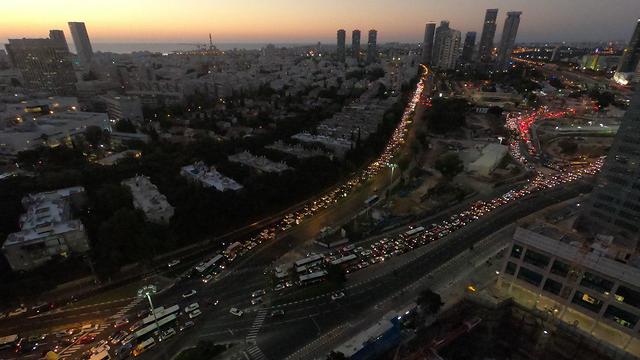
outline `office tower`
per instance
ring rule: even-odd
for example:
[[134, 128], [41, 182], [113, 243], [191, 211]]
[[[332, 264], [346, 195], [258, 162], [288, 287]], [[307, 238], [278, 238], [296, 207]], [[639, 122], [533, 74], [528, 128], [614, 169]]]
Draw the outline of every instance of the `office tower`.
[[50, 39], [58, 42], [62, 45], [63, 45], [66, 50], [69, 51], [68, 44], [64, 33], [63, 30], [50, 30], [49, 35]]
[[377, 61], [377, 31], [373, 29], [369, 31], [368, 36], [367, 61], [367, 63], [373, 63]]
[[498, 9], [487, 9], [486, 12], [480, 41], [479, 46], [478, 58], [480, 62], [490, 62], [493, 45], [497, 24], [497, 19]]
[[71, 95], [75, 93], [75, 89], [76, 77], [70, 59], [70, 55], [68, 51], [59, 41], [50, 39], [9, 39], [9, 44], [5, 45], [7, 52], [12, 63], [20, 72], [24, 81], [23, 85], [27, 88], [33, 90], [44, 91], [54, 95]]
[[635, 249], [640, 235], [640, 141], [640, 91], [636, 91], [628, 109], [624, 116], [602, 169], [598, 177], [597, 184], [592, 193], [583, 215], [585, 225], [597, 234], [614, 235], [613, 244], [623, 245]]
[[351, 46], [352, 56], [358, 60], [360, 53], [361, 34], [360, 30], [353, 30], [352, 35], [352, 48]]
[[559, 45], [555, 47], [552, 53], [550, 60], [552, 62], [556, 62], [560, 61], [561, 55], [561, 49], [560, 45]]
[[438, 67], [438, 61], [445, 35], [449, 30], [449, 21], [443, 20], [440, 24], [436, 29], [435, 32], [431, 63], [431, 66]]
[[435, 27], [435, 23], [427, 23], [425, 27], [422, 56], [422, 63], [426, 65], [431, 65], [433, 48], [434, 42]]
[[472, 61], [473, 52], [475, 45], [476, 36], [476, 32], [467, 32], [465, 36], [465, 38], [462, 52], [461, 59], [463, 62], [468, 63]]
[[346, 47], [345, 45], [346, 41], [346, 34], [345, 30], [341, 29], [337, 31], [337, 59], [340, 63], [345, 61], [345, 57]]
[[83, 64], [89, 64], [93, 55], [93, 51], [85, 24], [82, 22], [69, 22], [68, 24], [70, 29], [78, 57]]
[[630, 73], [634, 72], [640, 61], [640, 19], [638, 19], [636, 24], [635, 29], [628, 45], [625, 49], [622, 57], [619, 64], [617, 71], [623, 73]]
[[503, 68], [508, 65], [513, 49], [515, 42], [520, 21], [520, 16], [522, 12], [517, 11], [507, 12], [507, 17], [505, 21], [502, 35], [498, 52], [498, 67]]
[[459, 50], [461, 45], [461, 32], [453, 29], [447, 29], [440, 32], [440, 41], [438, 47], [438, 52], [434, 52], [433, 59], [434, 66], [441, 70], [447, 70], [454, 69], [457, 63], [460, 54]]

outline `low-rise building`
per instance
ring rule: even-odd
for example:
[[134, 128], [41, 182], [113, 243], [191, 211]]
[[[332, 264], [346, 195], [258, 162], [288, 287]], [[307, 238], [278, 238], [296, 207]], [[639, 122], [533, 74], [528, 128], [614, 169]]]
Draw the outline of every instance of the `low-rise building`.
[[102, 96], [101, 98], [105, 103], [107, 107], [107, 112], [111, 120], [128, 120], [135, 123], [140, 123], [144, 120], [142, 110], [142, 104], [140, 98], [129, 96]]
[[208, 167], [202, 162], [197, 162], [194, 164], [185, 166], [181, 168], [181, 175], [191, 181], [199, 183], [202, 186], [208, 188], [212, 187], [219, 191], [224, 191], [228, 190], [235, 191], [241, 190], [243, 186], [232, 179], [223, 175], [212, 166]]
[[54, 191], [31, 194], [22, 199], [22, 203], [27, 212], [20, 217], [20, 231], [10, 234], [2, 245], [2, 251], [13, 271], [24, 271], [33, 269], [46, 263], [55, 257], [67, 257], [74, 253], [86, 253], [90, 248], [83, 224], [78, 219], [72, 219], [71, 209], [72, 205], [78, 205], [84, 200], [84, 187], [72, 187]]
[[483, 148], [480, 157], [473, 162], [469, 164], [469, 168], [468, 170], [476, 173], [480, 175], [487, 176], [491, 174], [491, 172], [499, 166], [502, 160], [507, 155], [508, 151], [508, 147], [500, 144], [494, 143], [490, 143]]
[[259, 171], [265, 172], [276, 173], [280, 173], [291, 169], [293, 169], [283, 162], [274, 162], [263, 156], [256, 156], [247, 151], [228, 156], [229, 161], [239, 163], [244, 165], [249, 166]]
[[133, 204], [135, 208], [143, 211], [148, 221], [156, 223], [168, 223], [174, 213], [174, 208], [168, 202], [165, 196], [159, 192], [158, 188], [150, 181], [149, 177], [142, 175], [138, 175], [132, 178], [124, 180], [122, 184], [130, 189], [133, 199]]

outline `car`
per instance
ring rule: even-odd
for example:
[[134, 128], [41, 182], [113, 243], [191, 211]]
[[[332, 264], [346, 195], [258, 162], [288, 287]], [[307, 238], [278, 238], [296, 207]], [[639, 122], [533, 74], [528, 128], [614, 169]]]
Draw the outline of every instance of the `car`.
[[142, 319], [140, 318], [145, 318], [150, 315], [150, 311], [147, 309], [146, 309], [139, 311], [137, 314], [137, 318]]
[[205, 276], [202, 281], [206, 284], [207, 283], [213, 279], [213, 275], [209, 274]]
[[286, 281], [285, 286], [288, 288], [293, 286], [294, 284], [294, 282], [292, 281]]
[[192, 321], [187, 321], [181, 326], [179, 330], [182, 331], [183, 331], [189, 328], [194, 326], [196, 324]]
[[280, 283], [275, 286], [274, 291], [280, 291], [284, 289], [285, 289], [286, 286], [282, 283]]
[[343, 292], [339, 291], [340, 292], [335, 292], [331, 294], [331, 301], [332, 299], [334, 301], [342, 298], [346, 295]]
[[175, 266], [179, 264], [180, 264], [181, 261], [178, 259], [176, 259], [171, 261], [166, 265], [170, 268]]
[[63, 338], [68, 336], [69, 334], [68, 335], [67, 331], [59, 331], [52, 334], [57, 338]]
[[126, 318], [122, 318], [117, 320], [116, 321], [114, 324], [114, 328], [118, 329], [124, 327], [128, 324], [129, 324], [129, 320]]
[[124, 338], [128, 336], [128, 334], [126, 331], [122, 330], [120, 330], [113, 334], [109, 337], [110, 343], [113, 345], [115, 345], [122, 341]]
[[192, 319], [197, 317], [201, 315], [203, 313], [198, 309], [196, 309], [189, 313], [189, 318]]
[[251, 297], [256, 298], [256, 297], [260, 297], [264, 295], [265, 295], [265, 291], [262, 289], [258, 290], [257, 290], [252, 293]]
[[77, 340], [77, 344], [87, 344], [92, 342], [95, 341], [96, 337], [95, 335], [91, 334], [88, 334], [84, 335]]
[[263, 301], [262, 297], [256, 297], [251, 300], [251, 304], [254, 305], [256, 305], [262, 303]]
[[50, 310], [50, 306], [49, 304], [45, 302], [41, 302], [31, 307], [31, 310], [39, 314], [40, 313]]
[[10, 312], [9, 311], [8, 317], [12, 317], [20, 315], [25, 313], [29, 310], [23, 305], [21, 305], [21, 306]]
[[182, 298], [186, 298], [185, 299], [193, 296], [197, 293], [195, 289], [194, 291], [193, 289], [187, 292], [182, 294]]
[[170, 338], [175, 335], [176, 335], [176, 333], [175, 329], [171, 327], [161, 333], [158, 340], [161, 342], [166, 340]]
[[209, 300], [208, 304], [211, 306], [217, 306], [219, 304], [219, 300], [217, 299], [213, 299], [213, 298]]
[[126, 343], [128, 344], [124, 344], [116, 349], [115, 348], [114, 355], [115, 355], [117, 359], [124, 359], [128, 357], [131, 352], [133, 345], [132, 343]]
[[199, 304], [200, 303], [196, 302], [185, 307], [184, 310], [185, 313], [188, 313], [195, 310], [199, 308]]
[[230, 313], [236, 316], [241, 317], [243, 315], [243, 311], [234, 307], [230, 309]]
[[283, 317], [285, 313], [284, 310], [278, 309], [280, 310], [274, 310], [270, 313], [270, 317]]

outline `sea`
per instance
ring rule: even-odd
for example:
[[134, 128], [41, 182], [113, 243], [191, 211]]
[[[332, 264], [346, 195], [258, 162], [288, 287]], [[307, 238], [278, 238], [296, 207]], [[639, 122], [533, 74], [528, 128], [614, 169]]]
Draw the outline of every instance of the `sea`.
[[[174, 51], [182, 51], [195, 50], [199, 47], [208, 46], [208, 44], [186, 43], [91, 43], [94, 51], [118, 53], [130, 53], [138, 51], [145, 51], [163, 53], [170, 53]], [[223, 50], [241, 49], [252, 50], [260, 49], [268, 45], [268, 43], [216, 43], [215, 45], [218, 49]], [[298, 44], [290, 43], [288, 44], [272, 44], [277, 47], [290, 47], [303, 45], [305, 44]], [[70, 50], [74, 51], [72, 44], [70, 44]]]

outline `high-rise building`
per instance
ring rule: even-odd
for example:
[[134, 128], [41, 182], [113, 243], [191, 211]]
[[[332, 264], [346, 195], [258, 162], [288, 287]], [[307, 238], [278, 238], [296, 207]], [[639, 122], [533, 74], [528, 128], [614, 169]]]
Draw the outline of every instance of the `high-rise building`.
[[461, 59], [464, 62], [468, 63], [472, 61], [472, 58], [475, 45], [476, 37], [476, 32], [467, 32], [465, 36], [465, 38], [462, 52]]
[[377, 30], [373, 29], [369, 31], [368, 36], [367, 60], [367, 63], [373, 63], [377, 61], [378, 54], [377, 53]]
[[490, 62], [494, 39], [497, 25], [497, 21], [498, 9], [487, 9], [486, 12], [481, 36], [479, 45], [478, 58], [480, 62]]
[[59, 41], [50, 39], [9, 39], [9, 44], [5, 45], [7, 52], [12, 63], [20, 72], [24, 81], [23, 85], [27, 88], [32, 90], [43, 91], [55, 95], [69, 95], [75, 93], [75, 87], [76, 79], [68, 50]]
[[508, 65], [513, 49], [519, 26], [520, 20], [520, 16], [522, 12], [517, 11], [507, 12], [507, 17], [504, 24], [503, 31], [500, 43], [497, 62], [499, 68], [503, 68]]
[[434, 43], [433, 47], [431, 63], [434, 67], [438, 67], [438, 61], [444, 39], [446, 34], [449, 30], [449, 21], [443, 20], [440, 24], [435, 31]]
[[339, 29], [337, 32], [337, 60], [340, 62], [345, 62], [346, 45], [345, 46], [346, 40], [346, 33], [344, 29]]
[[63, 30], [50, 30], [49, 34], [49, 38], [52, 40], [59, 42], [67, 51], [69, 51], [68, 44], [64, 33]]
[[597, 181], [597, 185], [591, 195], [591, 199], [585, 209], [583, 223], [595, 233], [613, 236], [613, 242], [622, 245], [635, 248], [640, 237], [640, 144], [638, 140], [640, 136], [640, 91], [636, 91], [633, 97], [629, 108], [624, 116]]
[[617, 70], [618, 72], [625, 73], [630, 73], [634, 72], [640, 61], [640, 19], [638, 19], [636, 24], [635, 29], [628, 45], [625, 49]]
[[435, 29], [435, 23], [427, 23], [425, 27], [424, 39], [423, 43], [422, 56], [422, 63], [426, 65], [431, 65], [433, 49]]
[[432, 58], [432, 65], [437, 68], [442, 70], [446, 70], [455, 68], [457, 62], [460, 54], [461, 38], [461, 34], [459, 30], [450, 29], [448, 21], [442, 21], [436, 30]]
[[352, 35], [352, 45], [351, 49], [352, 55], [354, 58], [358, 59], [360, 55], [361, 45], [360, 47], [361, 41], [361, 34], [360, 30], [355, 29], [357, 30], [353, 30]]
[[69, 22], [68, 24], [70, 29], [78, 57], [83, 64], [89, 64], [93, 56], [93, 51], [85, 24], [86, 23], [80, 22]]

